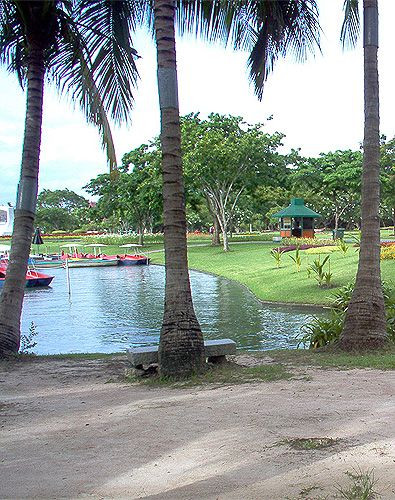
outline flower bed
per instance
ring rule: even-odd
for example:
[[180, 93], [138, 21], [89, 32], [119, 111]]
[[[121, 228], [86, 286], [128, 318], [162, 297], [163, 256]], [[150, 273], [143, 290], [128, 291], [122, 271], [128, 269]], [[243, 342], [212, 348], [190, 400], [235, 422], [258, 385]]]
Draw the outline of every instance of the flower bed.
[[385, 245], [384, 248], [381, 248], [380, 259], [383, 260], [395, 260], [395, 244], [390, 244], [392, 245]]

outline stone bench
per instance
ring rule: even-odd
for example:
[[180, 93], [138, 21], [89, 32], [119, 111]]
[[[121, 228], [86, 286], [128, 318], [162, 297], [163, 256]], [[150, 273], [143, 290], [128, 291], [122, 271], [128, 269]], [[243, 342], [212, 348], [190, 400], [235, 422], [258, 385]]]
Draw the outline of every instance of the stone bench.
[[[220, 363], [226, 360], [226, 355], [236, 354], [236, 343], [230, 339], [220, 339], [216, 340], [204, 341], [205, 350], [205, 354], [209, 362], [216, 363]], [[134, 368], [138, 370], [143, 368], [143, 366], [158, 363], [158, 352], [159, 346], [146, 346], [148, 347], [127, 348], [127, 355], [128, 359]]]

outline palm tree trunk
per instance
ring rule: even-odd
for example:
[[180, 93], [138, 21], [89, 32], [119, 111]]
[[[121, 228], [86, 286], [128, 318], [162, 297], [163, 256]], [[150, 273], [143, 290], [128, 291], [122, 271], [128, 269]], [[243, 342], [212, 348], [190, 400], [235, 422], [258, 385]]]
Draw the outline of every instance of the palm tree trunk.
[[42, 117], [44, 75], [43, 52], [42, 48], [31, 45], [28, 63], [27, 84], [27, 99], [24, 138], [21, 169], [11, 246], [11, 250], [8, 268], [0, 300], [0, 357], [18, 352], [20, 344], [20, 321], [23, 301], [28, 258], [31, 245], [38, 186], [39, 156], [40, 152]]
[[165, 303], [163, 322], [160, 335], [159, 358], [160, 373], [164, 375], [188, 375], [195, 371], [202, 371], [205, 362], [203, 336], [194, 311], [188, 272], [185, 205], [181, 153], [181, 136], [179, 116], [174, 25], [176, 4], [176, 0], [154, 0], [154, 20], [157, 50], [158, 74], [158, 85], [161, 116], [161, 130], [163, 193], [165, 260], [166, 270]]
[[358, 269], [355, 288], [346, 315], [343, 331], [339, 342], [341, 347], [346, 350], [378, 348], [384, 346], [388, 339], [386, 328], [386, 317], [384, 301], [381, 284], [380, 265], [380, 224], [379, 213], [380, 191], [379, 175], [380, 171], [379, 160], [380, 151], [379, 134], [379, 98], [378, 65], [377, 53], [378, 49], [378, 5], [377, 0], [364, 0], [364, 86], [365, 108], [364, 148], [362, 182], [361, 231], [361, 240]]

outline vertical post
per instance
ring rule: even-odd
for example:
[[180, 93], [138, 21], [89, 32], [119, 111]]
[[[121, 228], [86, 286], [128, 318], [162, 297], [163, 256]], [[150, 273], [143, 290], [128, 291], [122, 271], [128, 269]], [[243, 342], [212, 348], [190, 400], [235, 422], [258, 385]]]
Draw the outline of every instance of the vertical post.
[[68, 259], [67, 257], [65, 262], [66, 274], [66, 278], [68, 293], [70, 299], [71, 297], [71, 286], [70, 277], [69, 268]]

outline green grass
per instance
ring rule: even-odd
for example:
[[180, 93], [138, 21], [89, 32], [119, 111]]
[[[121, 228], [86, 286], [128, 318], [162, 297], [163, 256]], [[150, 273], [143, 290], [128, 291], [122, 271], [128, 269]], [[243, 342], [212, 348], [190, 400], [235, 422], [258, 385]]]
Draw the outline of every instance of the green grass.
[[168, 377], [155, 376], [146, 378], [137, 377], [133, 374], [127, 376], [126, 381], [133, 383], [138, 383], [155, 387], [185, 388], [210, 384], [219, 385], [240, 384], [258, 382], [271, 382], [279, 380], [289, 380], [294, 376], [284, 365], [280, 364], [261, 365], [250, 367], [241, 366], [234, 363], [226, 363], [222, 365], [216, 365], [209, 367], [203, 374], [196, 374], [186, 379], [180, 379]]
[[[333, 289], [321, 288], [313, 278], [308, 278], [306, 268], [318, 255], [309, 255], [301, 250], [302, 262], [301, 272], [297, 272], [296, 266], [289, 257], [293, 252], [283, 254], [279, 269], [270, 253], [273, 244], [232, 244], [230, 252], [224, 253], [221, 248], [208, 246], [190, 247], [188, 251], [189, 264], [190, 268], [211, 273], [234, 280], [244, 285], [262, 301], [324, 305], [329, 304], [331, 291], [348, 283], [355, 278], [358, 260], [358, 254], [351, 246], [345, 256], [340, 251], [330, 255]], [[385, 280], [395, 282], [395, 261], [382, 261], [382, 275]], [[153, 263], [164, 263], [164, 254], [154, 252], [151, 256]]]
[[366, 368], [384, 370], [395, 370], [395, 346], [392, 346], [385, 350], [376, 352], [352, 353], [337, 352], [334, 350], [329, 351], [301, 350], [276, 350], [254, 353], [254, 355], [260, 357], [265, 356], [269, 356], [274, 359], [277, 363], [285, 363], [294, 366], [317, 366], [325, 368], [341, 368], [345, 369]]
[[344, 472], [351, 480], [351, 485], [347, 488], [338, 487], [337, 489], [339, 497], [347, 500], [372, 500], [381, 496], [375, 489], [377, 482], [375, 478], [373, 469], [365, 472], [360, 469], [349, 471]]
[[323, 437], [323, 438], [312, 437], [308, 438], [289, 438], [279, 442], [278, 444], [285, 444], [289, 446], [293, 449], [301, 451], [308, 451], [327, 448], [333, 446], [337, 444], [339, 440], [337, 439]]

